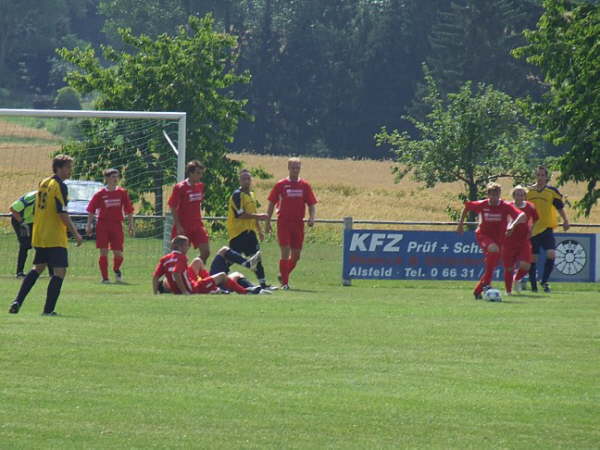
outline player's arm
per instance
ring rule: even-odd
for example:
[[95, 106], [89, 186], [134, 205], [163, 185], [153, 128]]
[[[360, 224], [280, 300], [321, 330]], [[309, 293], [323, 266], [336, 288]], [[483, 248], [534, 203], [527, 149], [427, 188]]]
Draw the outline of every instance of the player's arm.
[[178, 272], [174, 272], [173, 275], [173, 279], [178, 288], [179, 291], [184, 295], [190, 295], [190, 293], [187, 289], [183, 280], [183, 276], [182, 273]]
[[159, 293], [159, 288], [158, 288], [160, 281], [161, 277], [159, 276], [154, 275], [152, 279], [152, 282], [153, 294], [156, 294], [155, 295]]
[[270, 201], [269, 200], [269, 204], [267, 208], [267, 214], [266, 212], [267, 217], [265, 226], [265, 230], [268, 234], [272, 231], [271, 222], [272, 216], [274, 212], [275, 204], [274, 202]]
[[308, 206], [309, 215], [308, 222], [308, 226], [311, 227], [315, 224], [314, 223], [316, 215], [316, 208], [315, 204], [312, 204]]
[[563, 229], [565, 232], [570, 228], [570, 224], [568, 219], [564, 210], [564, 208], [562, 208], [557, 210], [559, 214], [563, 221], [562, 225]]
[[469, 210], [466, 204], [465, 205], [461, 213], [461, 215], [457, 226], [457, 230], [456, 231], [460, 234], [462, 234], [464, 230], [464, 222], [469, 211]]
[[20, 223], [23, 222], [24, 219], [19, 211], [17, 211], [11, 206], [9, 210], [11, 214], [14, 219], [15, 220]]
[[134, 211], [132, 203], [127, 191], [124, 190], [123, 198], [124, 197], [123, 201], [125, 217], [127, 219], [129, 235], [133, 237], [135, 235], [134, 220], [133, 213]]
[[169, 208], [171, 212], [173, 219], [173, 223], [177, 234], [184, 234], [184, 230], [181, 224], [179, 216], [177, 212], [179, 204], [179, 190], [178, 185], [175, 185], [172, 193], [168, 201]]
[[511, 235], [514, 230], [515, 226], [521, 223], [525, 223], [527, 220], [527, 216], [524, 212], [520, 212], [516, 218], [509, 224], [507, 228], [506, 233], [507, 236]]
[[85, 229], [88, 236], [91, 236], [92, 232], [92, 226], [95, 213], [88, 212], [87, 220]]
[[66, 225], [68, 229], [76, 239], [77, 246], [80, 246], [82, 243], [82, 236], [80, 235], [67, 212], [60, 212], [58, 214], [62, 222]]

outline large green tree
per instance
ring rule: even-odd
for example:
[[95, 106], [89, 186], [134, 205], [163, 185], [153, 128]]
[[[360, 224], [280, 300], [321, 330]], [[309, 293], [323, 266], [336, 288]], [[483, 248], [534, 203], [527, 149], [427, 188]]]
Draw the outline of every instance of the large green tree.
[[[190, 17], [186, 27], [181, 26], [174, 36], [163, 34], [154, 39], [144, 35], [135, 36], [129, 29], [121, 29], [120, 34], [127, 47], [135, 50], [117, 50], [109, 46], [103, 48], [103, 57], [110, 65], [105, 67], [92, 49], [60, 49], [59, 55], [78, 68], [67, 76], [67, 83], [83, 94], [97, 93], [96, 108], [101, 110], [146, 111], [181, 111], [187, 113], [187, 159], [200, 159], [207, 165], [207, 171], [204, 177], [206, 185], [205, 210], [210, 213], [223, 213], [227, 196], [237, 182], [235, 162], [227, 158], [228, 144], [232, 142], [239, 120], [247, 116], [243, 109], [245, 102], [234, 97], [232, 89], [235, 84], [248, 82], [249, 74], [239, 74], [234, 71], [236, 39], [230, 35], [213, 31], [213, 18], [207, 16], [203, 18]], [[173, 181], [171, 172], [162, 165], [164, 152], [172, 151], [164, 142], [154, 142], [140, 151], [140, 158], [132, 158], [128, 170], [142, 170], [147, 174], [147, 182], [141, 190], [154, 193], [157, 212], [162, 213], [162, 192], [164, 184]], [[81, 169], [89, 176], [98, 176], [99, 164], [91, 164]], [[91, 127], [90, 132], [98, 145], [99, 124]], [[110, 166], [112, 152], [105, 152], [103, 166]]]
[[543, 102], [532, 104], [531, 117], [545, 132], [545, 138], [554, 144], [569, 149], [557, 160], [560, 171], [559, 183], [570, 181], [587, 183], [587, 191], [583, 198], [574, 204], [586, 217], [600, 197], [600, 191], [597, 187], [600, 177], [600, 6], [586, 2], [578, 2], [563, 0], [545, 0], [544, 5], [545, 12], [538, 23], [537, 29], [524, 33], [530, 44], [515, 50], [514, 54], [541, 68], [544, 82], [549, 88]]
[[426, 96], [421, 100], [431, 108], [424, 121], [407, 116], [418, 132], [418, 138], [412, 138], [405, 132], [382, 130], [376, 137], [378, 144], [390, 144], [396, 153], [399, 165], [394, 169], [399, 179], [410, 173], [427, 187], [434, 187], [439, 183], [462, 182], [465, 190], [459, 197], [463, 200], [476, 200], [488, 182], [504, 177], [523, 179], [530, 173], [531, 156], [537, 138], [525, 120], [521, 106], [509, 96], [484, 83], [474, 86], [469, 82], [465, 83], [458, 92], [449, 94], [446, 98], [441, 95], [434, 79], [426, 69]]

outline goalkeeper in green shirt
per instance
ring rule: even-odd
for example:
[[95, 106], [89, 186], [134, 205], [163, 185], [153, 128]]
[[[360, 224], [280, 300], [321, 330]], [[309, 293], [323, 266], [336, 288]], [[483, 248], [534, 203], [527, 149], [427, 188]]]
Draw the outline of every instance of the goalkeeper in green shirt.
[[11, 223], [16, 234], [19, 244], [19, 248], [16, 274], [17, 278], [25, 278], [24, 269], [25, 263], [27, 258], [28, 250], [32, 248], [31, 245], [32, 230], [34, 217], [34, 208], [36, 195], [37, 191], [32, 191], [22, 196], [10, 205]]

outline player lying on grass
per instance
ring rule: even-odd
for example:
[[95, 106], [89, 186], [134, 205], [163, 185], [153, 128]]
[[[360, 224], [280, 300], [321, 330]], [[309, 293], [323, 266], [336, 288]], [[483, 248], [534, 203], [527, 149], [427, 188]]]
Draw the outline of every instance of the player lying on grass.
[[210, 275], [201, 258], [196, 257], [189, 266], [186, 254], [189, 248], [189, 239], [185, 236], [181, 235], [174, 238], [171, 245], [172, 252], [162, 257], [156, 267], [153, 276], [152, 282], [154, 294], [163, 293], [171, 293], [184, 295], [218, 293], [224, 290], [228, 292], [232, 291], [241, 294], [251, 294], [271, 293], [253, 285], [241, 273], [237, 272], [228, 275], [223, 272]]
[[[483, 290], [491, 286], [493, 273], [500, 259], [502, 245], [506, 236], [512, 234], [515, 226], [527, 220], [527, 216], [513, 205], [500, 199], [501, 187], [498, 183], [487, 183], [487, 198], [483, 200], [465, 202], [457, 229], [457, 233], [462, 233], [465, 219], [469, 211], [477, 213], [479, 217], [479, 224], [475, 233], [476, 239], [484, 254], [484, 272], [473, 292], [475, 299], [481, 299]], [[509, 225], [509, 218], [512, 219]]]
[[[529, 272], [532, 259], [532, 249], [530, 239], [531, 231], [534, 224], [538, 219], [538, 215], [534, 205], [526, 200], [527, 194], [527, 189], [519, 185], [512, 189], [511, 193], [514, 200], [512, 204], [526, 214], [526, 222], [516, 225], [512, 233], [506, 238], [502, 247], [502, 256], [504, 268], [504, 275], [505, 287], [507, 295], [511, 295], [513, 286], [515, 290], [520, 291], [520, 285], [519, 281]], [[518, 266], [518, 270], [514, 274], [514, 269]]]

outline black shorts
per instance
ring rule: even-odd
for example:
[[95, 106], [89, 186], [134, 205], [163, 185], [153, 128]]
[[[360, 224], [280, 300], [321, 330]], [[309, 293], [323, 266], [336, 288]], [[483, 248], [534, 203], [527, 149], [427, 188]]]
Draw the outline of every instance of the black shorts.
[[13, 218], [11, 218], [11, 223], [16, 235], [19, 242], [20, 247], [23, 247], [27, 249], [31, 249], [32, 224], [25, 224], [25, 228], [18, 222]]
[[258, 239], [257, 238], [256, 232], [248, 230], [243, 232], [239, 235], [229, 241], [229, 248], [237, 252], [247, 256], [251, 256], [258, 252], [260, 248]]
[[39, 264], [46, 264], [54, 268], [64, 268], [68, 267], [68, 256], [67, 249], [63, 247], [49, 247], [45, 248], [39, 247], [35, 247], [35, 256], [33, 262], [34, 265]]
[[531, 237], [532, 253], [535, 255], [539, 253], [540, 249], [549, 250], [555, 250], [556, 244], [553, 230], [552, 228], [548, 228], [541, 233]]

